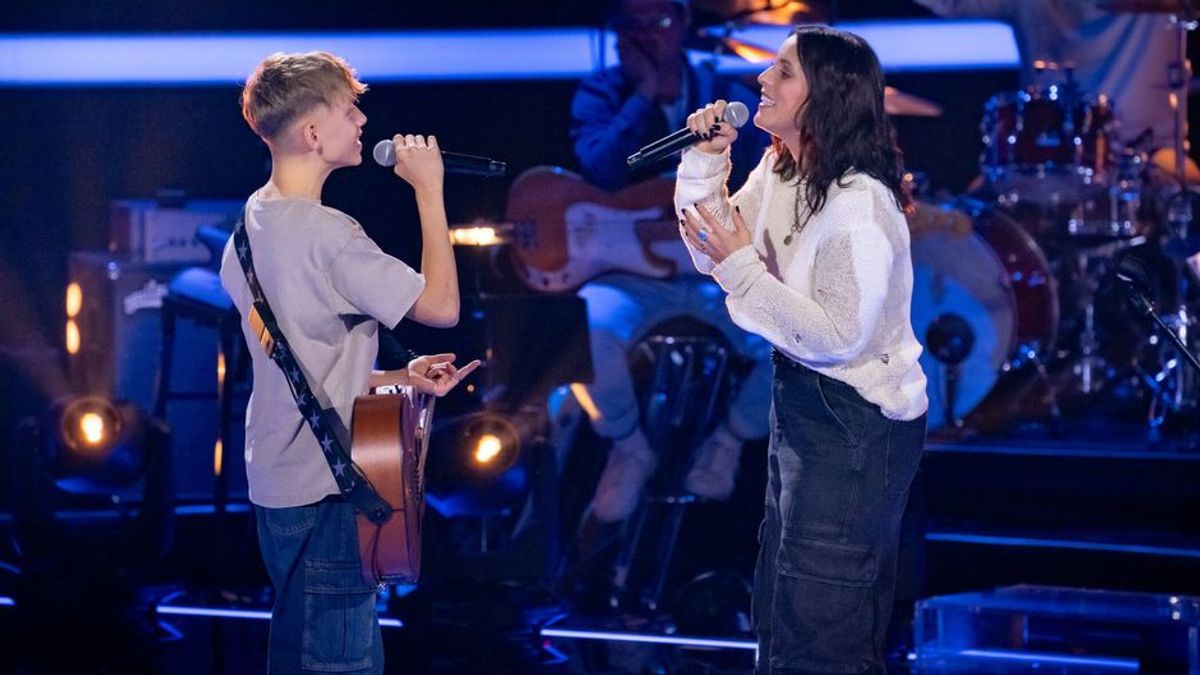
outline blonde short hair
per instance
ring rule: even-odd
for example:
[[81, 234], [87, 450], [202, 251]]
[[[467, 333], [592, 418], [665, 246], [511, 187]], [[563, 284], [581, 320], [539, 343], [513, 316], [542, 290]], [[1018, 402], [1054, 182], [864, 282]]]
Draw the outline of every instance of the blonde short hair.
[[356, 73], [344, 59], [326, 52], [316, 51], [304, 53], [275, 53], [265, 58], [248, 78], [242, 90], [240, 99], [243, 117], [254, 131], [264, 139], [273, 139], [300, 117], [319, 105], [332, 106], [341, 95], [349, 95], [355, 100], [368, 88], [357, 80]]

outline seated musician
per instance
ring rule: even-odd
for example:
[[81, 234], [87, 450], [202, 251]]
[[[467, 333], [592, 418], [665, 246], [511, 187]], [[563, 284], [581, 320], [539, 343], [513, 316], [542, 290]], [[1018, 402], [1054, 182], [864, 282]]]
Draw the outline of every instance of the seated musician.
[[[643, 486], [657, 466], [657, 455], [643, 431], [627, 361], [629, 348], [659, 322], [681, 316], [692, 316], [719, 329], [736, 351], [755, 364], [741, 383], [716, 429], [702, 443], [685, 486], [697, 496], [724, 501], [731, 494], [743, 441], [766, 436], [770, 389], [769, 346], [760, 338], [742, 331], [729, 320], [721, 291], [709, 278], [696, 275], [684, 248], [677, 240], [654, 252], [676, 262], [677, 277], [659, 280], [619, 272], [607, 274], [584, 286], [578, 293], [587, 300], [595, 381], [587, 390], [600, 416], [592, 422], [597, 434], [613, 443], [592, 504], [593, 515], [602, 522], [624, 521], [637, 506]], [[619, 0], [613, 8], [620, 64], [583, 79], [573, 99], [571, 131], [576, 155], [586, 180], [612, 191], [674, 169], [675, 158], [631, 175], [625, 158], [641, 147], [683, 126], [689, 112], [714, 99], [741, 100], [754, 111], [759, 96], [736, 80], [716, 78], [710, 68], [691, 66], [682, 47], [691, 16], [686, 0]], [[746, 155], [733, 161], [732, 190], [740, 185], [749, 167], [756, 166], [768, 139], [757, 129], [745, 134], [735, 151]], [[671, 214], [672, 195], [668, 187], [662, 196], [664, 213]]]

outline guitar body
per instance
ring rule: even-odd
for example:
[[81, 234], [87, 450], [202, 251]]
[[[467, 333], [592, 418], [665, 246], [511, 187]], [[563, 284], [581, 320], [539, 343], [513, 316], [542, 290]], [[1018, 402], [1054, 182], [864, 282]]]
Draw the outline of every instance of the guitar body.
[[656, 278], [664, 278], [676, 273], [676, 263], [653, 253], [651, 243], [680, 238], [673, 208], [674, 180], [654, 179], [610, 193], [589, 184], [578, 175], [556, 167], [541, 166], [532, 168], [518, 176], [510, 189], [505, 220], [515, 226], [511, 249], [519, 276], [532, 290], [560, 292], [573, 290], [602, 273], [619, 270]]
[[424, 493], [424, 467], [433, 406], [433, 397], [413, 394], [409, 387], [401, 387], [401, 393], [358, 396], [353, 408], [351, 458], [382, 499], [392, 506], [392, 517], [382, 525], [376, 525], [361, 514], [356, 515], [358, 543], [364, 578], [370, 583], [415, 582], [419, 579], [421, 558], [421, 525], [425, 506]]

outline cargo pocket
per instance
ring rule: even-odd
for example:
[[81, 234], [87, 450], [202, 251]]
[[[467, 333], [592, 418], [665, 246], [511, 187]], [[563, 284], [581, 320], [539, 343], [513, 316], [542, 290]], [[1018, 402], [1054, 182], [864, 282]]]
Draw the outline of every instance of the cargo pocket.
[[859, 673], [873, 658], [874, 586], [878, 570], [877, 555], [871, 547], [812, 539], [783, 538], [778, 555], [772, 622], [771, 666], [781, 668], [820, 668], [830, 672]]
[[818, 373], [816, 387], [825, 411], [833, 422], [842, 429], [853, 446], [858, 446], [863, 436], [864, 416], [861, 409], [867, 404], [851, 386]]
[[303, 668], [321, 672], [351, 672], [370, 668], [373, 664], [372, 644], [378, 627], [374, 607], [376, 600], [375, 589], [362, 578], [359, 561], [347, 562], [307, 561], [305, 571], [305, 617], [302, 660]]

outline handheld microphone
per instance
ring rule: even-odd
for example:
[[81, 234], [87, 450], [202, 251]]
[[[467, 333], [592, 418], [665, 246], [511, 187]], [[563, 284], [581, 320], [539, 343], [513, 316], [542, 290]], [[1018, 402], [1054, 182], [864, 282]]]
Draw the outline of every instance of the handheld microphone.
[[[503, 176], [507, 171], [506, 163], [488, 158], [471, 155], [441, 151], [444, 169], [448, 173], [493, 177]], [[381, 166], [390, 167], [396, 165], [395, 148], [392, 140], [384, 139], [375, 144], [373, 151], [373, 158]]]
[[[644, 147], [627, 158], [627, 164], [630, 169], [636, 169], [647, 164], [658, 161], [701, 140], [701, 137], [685, 127], [654, 142]], [[726, 123], [735, 128], [741, 128], [749, 118], [749, 111], [746, 105], [738, 100], [729, 103], [726, 107], [721, 121]]]

